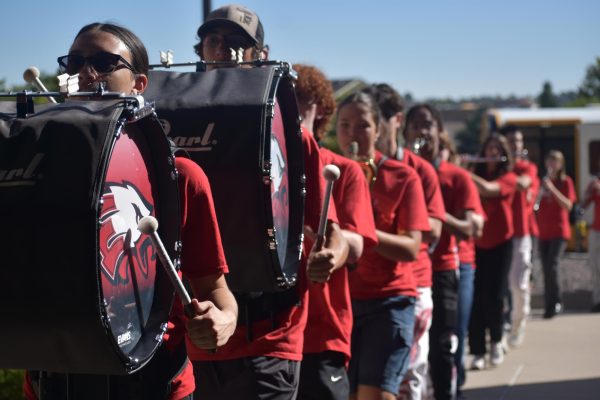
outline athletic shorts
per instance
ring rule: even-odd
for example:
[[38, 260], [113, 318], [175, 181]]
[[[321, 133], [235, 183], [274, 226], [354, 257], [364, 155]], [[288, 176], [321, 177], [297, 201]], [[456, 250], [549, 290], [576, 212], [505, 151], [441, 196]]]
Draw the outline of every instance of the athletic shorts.
[[346, 360], [345, 354], [333, 351], [326, 351], [319, 353], [305, 353], [301, 362], [300, 379], [298, 398], [300, 400], [347, 400], [349, 396], [349, 383], [345, 364]]
[[384, 299], [366, 300], [353, 300], [352, 305], [354, 317], [354, 324], [352, 336], [351, 352], [352, 356], [348, 371], [351, 393], [356, 393], [359, 385], [372, 386], [394, 394], [398, 393], [401, 382], [409, 364], [411, 346], [413, 338], [415, 297], [398, 296]]

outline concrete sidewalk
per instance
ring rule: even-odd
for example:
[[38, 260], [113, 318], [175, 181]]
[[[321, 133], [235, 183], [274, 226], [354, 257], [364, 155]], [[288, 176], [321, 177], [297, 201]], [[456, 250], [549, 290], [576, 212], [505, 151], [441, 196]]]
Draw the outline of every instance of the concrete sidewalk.
[[[506, 355], [504, 363], [498, 367], [481, 371], [468, 371], [466, 384], [463, 388], [464, 397], [469, 400], [518, 400], [587, 399], [600, 400], [600, 314], [582, 313], [569, 313], [561, 314], [550, 320], [543, 320], [539, 310], [535, 310], [532, 318], [527, 327], [525, 341], [521, 347], [512, 350]], [[469, 368], [471, 359], [469, 355], [466, 365]]]

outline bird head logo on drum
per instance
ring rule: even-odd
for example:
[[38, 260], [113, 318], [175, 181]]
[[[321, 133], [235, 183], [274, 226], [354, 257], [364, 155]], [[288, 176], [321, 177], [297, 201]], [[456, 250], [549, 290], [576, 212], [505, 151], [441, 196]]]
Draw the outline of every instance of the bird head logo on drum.
[[152, 206], [135, 186], [127, 181], [122, 184], [107, 183], [107, 190], [102, 197], [103, 203], [99, 221], [100, 225], [100, 243], [102, 244], [100, 254], [101, 270], [115, 286], [120, 282], [129, 282], [127, 263], [131, 263], [135, 271], [140, 271], [146, 278], [148, 274], [148, 265], [149, 257], [155, 257], [154, 244], [146, 237], [140, 242], [141, 234], [137, 228], [139, 220], [152, 214]]

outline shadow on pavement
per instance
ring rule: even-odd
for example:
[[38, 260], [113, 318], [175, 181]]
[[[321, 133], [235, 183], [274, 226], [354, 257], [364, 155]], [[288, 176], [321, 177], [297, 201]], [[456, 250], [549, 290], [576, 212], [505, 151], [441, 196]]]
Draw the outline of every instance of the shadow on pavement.
[[546, 382], [531, 384], [526, 384], [511, 386], [506, 385], [484, 388], [471, 389], [463, 391], [463, 398], [467, 400], [572, 400], [596, 400], [600, 399], [600, 376], [599, 378], [553, 382]]

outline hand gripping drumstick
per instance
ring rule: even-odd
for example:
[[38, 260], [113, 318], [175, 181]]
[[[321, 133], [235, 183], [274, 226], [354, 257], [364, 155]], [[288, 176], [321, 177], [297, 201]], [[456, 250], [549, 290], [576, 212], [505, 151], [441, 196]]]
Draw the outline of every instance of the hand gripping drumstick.
[[[48, 92], [47, 88], [44, 85], [39, 78], [40, 72], [38, 68], [34, 66], [32, 66], [24, 70], [23, 77], [26, 82], [30, 83], [43, 92]], [[57, 103], [53, 97], [49, 96], [48, 98], [51, 103]]]
[[327, 185], [325, 191], [325, 198], [324, 198], [321, 212], [320, 219], [317, 236], [316, 247], [317, 251], [322, 250], [325, 240], [325, 234], [328, 212], [334, 181], [338, 179], [340, 175], [340, 171], [338, 167], [332, 164], [327, 164], [323, 169], [322, 174], [326, 181], [327, 181]]
[[[158, 255], [172, 283], [184, 306], [184, 311], [187, 317], [192, 318], [197, 315], [191, 304], [191, 299], [170, 259], [170, 258], [157, 232], [158, 226], [158, 221], [152, 216], [145, 216], [138, 223], [138, 230], [141, 232], [150, 236], [157, 248]], [[214, 349], [208, 349], [209, 352], [216, 353], [217, 349], [213, 348]]]

